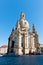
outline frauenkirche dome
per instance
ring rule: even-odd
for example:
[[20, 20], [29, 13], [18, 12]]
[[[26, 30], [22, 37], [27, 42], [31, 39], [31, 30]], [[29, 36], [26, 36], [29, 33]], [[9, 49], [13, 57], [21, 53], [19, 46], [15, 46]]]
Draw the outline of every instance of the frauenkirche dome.
[[20, 26], [24, 28], [28, 28], [29, 29], [30, 28], [29, 25], [28, 21], [25, 19], [25, 15], [22, 11], [21, 13], [20, 18]]

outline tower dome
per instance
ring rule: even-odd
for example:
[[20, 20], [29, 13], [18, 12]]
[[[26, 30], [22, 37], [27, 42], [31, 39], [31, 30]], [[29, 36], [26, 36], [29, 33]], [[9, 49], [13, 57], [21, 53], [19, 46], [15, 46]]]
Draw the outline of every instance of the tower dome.
[[25, 15], [22, 11], [21, 13], [20, 18], [20, 24], [22, 28], [28, 28], [29, 29], [30, 28], [29, 25], [28, 21], [25, 19]]

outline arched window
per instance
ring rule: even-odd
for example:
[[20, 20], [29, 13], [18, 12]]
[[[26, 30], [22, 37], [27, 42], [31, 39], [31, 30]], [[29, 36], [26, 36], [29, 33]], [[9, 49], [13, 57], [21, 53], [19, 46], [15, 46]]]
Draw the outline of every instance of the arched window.
[[17, 38], [15, 36], [14, 41], [14, 48], [17, 44]]
[[21, 38], [21, 45], [23, 48], [24, 40], [24, 35], [22, 35]]
[[11, 50], [10, 52], [13, 53], [14, 47], [14, 41], [12, 41]]
[[11, 48], [14, 48], [14, 41], [12, 41], [12, 44]]
[[31, 39], [32, 38], [28, 37], [28, 44], [30, 48], [31, 46]]

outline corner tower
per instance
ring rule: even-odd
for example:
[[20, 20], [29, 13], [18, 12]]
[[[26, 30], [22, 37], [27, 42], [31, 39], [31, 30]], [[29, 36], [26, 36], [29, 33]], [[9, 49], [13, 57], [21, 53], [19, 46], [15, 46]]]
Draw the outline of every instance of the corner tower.
[[35, 28], [34, 24], [33, 23], [32, 30], [31, 41], [32, 49], [31, 50], [32, 54], [34, 52], [38, 52], [39, 48], [39, 46], [38, 35]]

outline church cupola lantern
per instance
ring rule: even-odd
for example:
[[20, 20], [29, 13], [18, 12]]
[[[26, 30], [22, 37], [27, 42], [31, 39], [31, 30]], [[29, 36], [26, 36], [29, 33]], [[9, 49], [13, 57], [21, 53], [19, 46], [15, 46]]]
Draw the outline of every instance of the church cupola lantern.
[[22, 12], [21, 11], [20, 18], [21, 19], [25, 19], [25, 14]]

